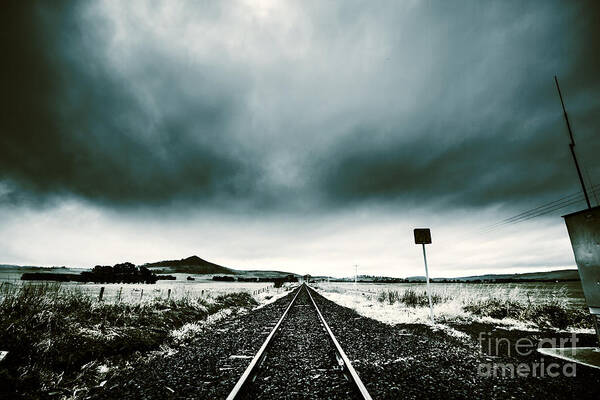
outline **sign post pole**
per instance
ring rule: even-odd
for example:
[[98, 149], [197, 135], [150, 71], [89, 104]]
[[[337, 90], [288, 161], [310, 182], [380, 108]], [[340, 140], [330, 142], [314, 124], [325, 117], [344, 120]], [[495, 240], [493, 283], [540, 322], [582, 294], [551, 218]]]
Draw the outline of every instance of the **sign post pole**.
[[414, 230], [415, 243], [422, 245], [424, 261], [426, 276], [426, 288], [428, 297], [430, 316], [431, 322], [433, 326], [435, 323], [433, 313], [433, 306], [431, 294], [431, 290], [428, 269], [425, 244], [432, 244], [430, 229], [426, 228], [422, 229], [418, 228]]
[[428, 271], [428, 266], [427, 262], [425, 244], [423, 243], [422, 245], [424, 261], [425, 267], [426, 277], [427, 291], [428, 299], [429, 303], [430, 317], [432, 324], [435, 324], [433, 314], [433, 307], [431, 293], [429, 276]]

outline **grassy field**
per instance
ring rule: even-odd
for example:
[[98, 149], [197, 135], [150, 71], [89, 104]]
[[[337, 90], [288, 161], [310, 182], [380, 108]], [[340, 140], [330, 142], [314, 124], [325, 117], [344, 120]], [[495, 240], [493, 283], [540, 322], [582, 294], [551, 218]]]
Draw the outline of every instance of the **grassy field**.
[[[514, 283], [487, 284], [469, 283], [431, 283], [434, 292], [442, 294], [446, 294], [453, 297], [463, 296], [472, 297], [480, 297], [490, 291], [498, 295], [517, 294], [526, 296], [528, 295], [534, 300], [538, 300], [542, 301], [552, 295], [558, 290], [564, 291], [568, 301], [574, 304], [585, 304], [582, 287], [579, 281], [572, 281], [568, 282], [536, 282]], [[399, 283], [389, 284], [367, 283], [356, 283], [339, 282], [328, 283], [322, 282], [317, 285], [331, 291], [350, 292], [357, 291], [363, 293], [376, 294], [388, 290], [397, 290], [401, 291], [409, 288], [422, 289], [426, 288], [426, 283]]]
[[[49, 393], [61, 399], [80, 388], [85, 388], [108, 365], [118, 365], [134, 357], [167, 347], [181, 344], [191, 332], [198, 334], [204, 329], [201, 323], [216, 314], [235, 313], [258, 306], [257, 299], [267, 299], [275, 296], [278, 290], [282, 296], [287, 288], [275, 289], [265, 284], [251, 284], [199, 282], [181, 282], [178, 287], [173, 287], [171, 298], [167, 299], [164, 289], [173, 286], [172, 282], [167, 285], [122, 285], [129, 294], [118, 301], [114, 295], [118, 285], [107, 291], [107, 296], [102, 302], [97, 298], [100, 285], [10, 282], [0, 282], [0, 349], [10, 352], [0, 365], [0, 398], [47, 398]], [[147, 294], [141, 301], [138, 296], [143, 288]], [[262, 289], [260, 295], [252, 295]]]
[[[194, 281], [187, 281], [183, 275], [176, 281], [160, 281], [156, 285], [136, 284], [64, 284], [39, 282], [29, 283], [13, 279], [4, 279], [0, 284], [0, 350], [10, 351], [7, 357], [0, 365], [0, 399], [18, 393], [20, 398], [46, 398], [49, 392], [63, 399], [98, 379], [104, 368], [117, 368], [135, 357], [143, 357], [153, 351], [181, 345], [191, 335], [202, 334], [203, 322], [217, 315], [246, 310], [284, 294], [289, 288], [276, 289], [269, 283], [215, 282], [200, 276]], [[538, 329], [588, 329], [592, 327], [586, 308], [579, 282], [562, 283], [480, 284], [432, 284], [436, 323], [452, 325], [486, 322]], [[318, 283], [311, 285], [331, 300], [354, 309], [361, 314], [392, 324], [411, 323], [428, 323], [428, 303], [424, 284], [381, 284]], [[105, 288], [102, 302], [98, 299], [101, 286]]]
[[[529, 328], [586, 329], [592, 328], [592, 321], [589, 317], [580, 283], [576, 282], [542, 283], [481, 284], [439, 283], [432, 284], [432, 299], [437, 322], [447, 323], [479, 321], [490, 321]], [[428, 321], [428, 302], [425, 284], [417, 283], [382, 284], [362, 283], [319, 283], [315, 285], [330, 299], [356, 309], [363, 314], [390, 323], [423, 323]]]
[[[202, 275], [175, 274], [177, 281], [160, 280], [155, 284], [123, 284], [119, 283], [111, 284], [80, 283], [72, 282], [62, 283], [61, 288], [66, 289], [73, 288], [94, 297], [98, 298], [102, 287], [104, 287], [103, 300], [110, 302], [121, 301], [119, 302], [137, 303], [141, 301], [151, 301], [157, 298], [166, 299], [177, 299], [201, 297], [208, 300], [224, 294], [235, 292], [243, 292], [255, 295], [272, 289], [274, 283], [264, 282], [227, 282], [211, 281], [210, 276]], [[27, 282], [0, 274], [0, 285], [7, 287], [19, 287]], [[191, 281], [185, 279], [190, 275], [197, 280]], [[45, 283], [32, 281], [28, 284], [43, 284]]]

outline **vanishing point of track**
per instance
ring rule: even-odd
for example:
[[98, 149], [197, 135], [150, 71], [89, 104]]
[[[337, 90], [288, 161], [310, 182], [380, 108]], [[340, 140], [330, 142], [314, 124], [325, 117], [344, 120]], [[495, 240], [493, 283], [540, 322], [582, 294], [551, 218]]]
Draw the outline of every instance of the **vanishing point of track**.
[[[296, 291], [291, 301], [230, 393], [227, 400], [261, 397], [281, 398], [300, 393], [293, 391], [291, 381], [305, 379], [303, 383], [297, 384], [302, 390], [303, 386], [314, 385], [309, 390], [329, 390], [328, 397], [337, 390], [337, 394], [344, 398], [371, 399], [371, 397], [324, 318], [314, 299], [310, 288], [303, 283]], [[313, 374], [314, 380], [306, 381], [306, 374]], [[307, 364], [312, 364], [312, 369], [307, 369]]]

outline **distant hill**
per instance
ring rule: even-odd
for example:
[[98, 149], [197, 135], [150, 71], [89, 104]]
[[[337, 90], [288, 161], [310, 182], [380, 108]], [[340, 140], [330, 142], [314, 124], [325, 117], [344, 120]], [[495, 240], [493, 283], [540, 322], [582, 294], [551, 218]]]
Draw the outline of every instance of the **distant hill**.
[[285, 277], [288, 275], [300, 276], [297, 274], [282, 271], [260, 270], [241, 270], [225, 267], [205, 260], [195, 255], [184, 259], [177, 260], [162, 261], [143, 265], [157, 273], [184, 273], [188, 274], [239, 275], [246, 277]]
[[145, 264], [143, 265], [152, 270], [160, 270], [167, 273], [178, 273], [201, 274], [237, 274], [238, 271], [205, 260], [195, 255], [190, 257], [179, 260], [171, 260]]
[[[565, 269], [563, 270], [510, 274], [490, 274], [448, 278], [439, 277], [429, 278], [433, 282], [476, 282], [480, 281], [484, 282], [524, 282], [579, 281], [580, 279], [577, 269]], [[358, 281], [365, 282], [382, 282], [396, 280], [400, 278], [394, 278], [382, 276], [370, 276], [360, 275]], [[407, 282], [426, 282], [426, 276], [410, 276], [403, 279]], [[346, 277], [348, 278], [334, 279], [337, 281], [354, 281], [354, 277]]]
[[[426, 281], [426, 277], [424, 276], [409, 276], [411, 277], [407, 277], [404, 279], [411, 281]], [[434, 278], [430, 279], [433, 280], [434, 280]], [[459, 279], [461, 278], [456, 278]]]
[[[513, 282], [524, 281], [575, 281], [580, 280], [578, 271], [573, 269], [569, 269], [565, 270], [561, 270], [538, 272], [511, 274], [490, 274], [451, 278], [431, 278], [431, 282], [452, 281], [464, 282], [481, 281], [509, 281]], [[415, 282], [424, 281], [427, 279], [423, 276], [412, 276], [405, 279]]]
[[[553, 281], [557, 280], [562, 281], [573, 281], [580, 280], [578, 271], [574, 269], [568, 269], [564, 270], [560, 270], [514, 274], [490, 274], [474, 276], [470, 276], [457, 278], [449, 278], [462, 281], [487, 280], [501, 280], [524, 281], [534, 280], [537, 281]], [[433, 280], [445, 279], [443, 278], [437, 278]]]
[[62, 266], [43, 267], [39, 266], [24, 266], [4, 264], [0, 264], [0, 273], [13, 273], [20, 274], [26, 272], [45, 272], [50, 271], [53, 273], [63, 273], [67, 274], [75, 272], [80, 272], [86, 270], [85, 268], [80, 268], [74, 267], [74, 268]]
[[[180, 260], [168, 260], [145, 264], [143, 265], [156, 273], [161, 274], [168, 274], [175, 273], [203, 275], [235, 275], [247, 278], [251, 277], [262, 278], [284, 278], [291, 275], [299, 278], [299, 274], [282, 271], [264, 270], [241, 270], [230, 268], [213, 263], [194, 255]], [[79, 273], [90, 269], [86, 268], [56, 267], [23, 266], [0, 264], [0, 279], [18, 279], [22, 273], [31, 272], [74, 273]]]
[[[265, 270], [241, 270], [225, 267], [205, 260], [197, 256], [193, 256], [178, 260], [168, 260], [145, 264], [143, 265], [156, 274], [169, 274], [178, 273], [192, 275], [209, 275], [205, 278], [211, 279], [211, 275], [234, 275], [245, 278], [286, 278], [290, 275], [301, 277], [297, 274], [283, 271]], [[18, 280], [23, 273], [38, 273], [69, 274], [79, 273], [90, 270], [89, 268], [53, 267], [27, 266], [0, 264], [0, 280]]]
[[283, 271], [271, 270], [235, 270], [237, 275], [243, 275], [257, 277], [285, 277], [289, 275], [292, 275], [296, 277], [300, 277], [301, 275], [294, 273], [287, 272]]

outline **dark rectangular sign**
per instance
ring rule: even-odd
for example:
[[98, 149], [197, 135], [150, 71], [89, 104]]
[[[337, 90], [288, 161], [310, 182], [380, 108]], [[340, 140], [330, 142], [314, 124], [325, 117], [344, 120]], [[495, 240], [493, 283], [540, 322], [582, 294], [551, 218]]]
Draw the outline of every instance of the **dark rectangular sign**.
[[432, 244], [430, 229], [426, 228], [416, 228], [418, 229], [414, 229], [414, 233], [415, 241], [416, 244]]

